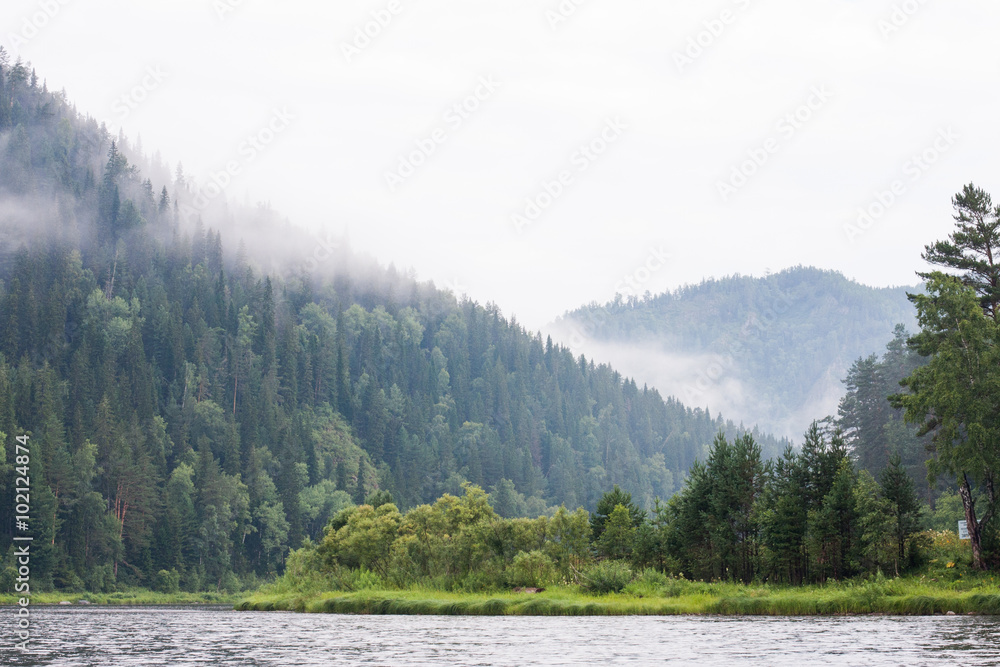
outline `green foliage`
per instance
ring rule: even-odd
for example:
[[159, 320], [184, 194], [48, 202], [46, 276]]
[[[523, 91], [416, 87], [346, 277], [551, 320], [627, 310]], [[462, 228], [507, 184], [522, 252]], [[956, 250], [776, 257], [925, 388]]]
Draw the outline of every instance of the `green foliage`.
[[[859, 543], [857, 551], [859, 569], [866, 572], [880, 572], [884, 570], [898, 575], [904, 563], [899, 543], [898, 519], [894, 503], [885, 496], [882, 488], [866, 469], [858, 474], [854, 490], [854, 501], [857, 514], [857, 524]], [[903, 536], [902, 546], [905, 547], [909, 534]]]
[[538, 550], [527, 552], [521, 552], [516, 555], [507, 569], [507, 576], [508, 582], [511, 586], [544, 588], [554, 581], [556, 573], [555, 565], [550, 557], [543, 552]]
[[377, 509], [384, 505], [393, 504], [394, 500], [392, 494], [385, 490], [379, 490], [367, 497], [365, 504]]
[[151, 588], [155, 591], [170, 594], [178, 593], [180, 589], [180, 574], [175, 570], [159, 570], [156, 574], [153, 580]]
[[593, 537], [599, 540], [605, 529], [605, 525], [614, 510], [620, 506], [624, 508], [627, 514], [628, 523], [632, 528], [636, 528], [645, 520], [646, 512], [638, 507], [633, 501], [631, 493], [625, 492], [616, 484], [611, 491], [603, 494], [597, 504], [595, 512], [591, 515], [591, 525]]
[[1000, 611], [1000, 588], [987, 578], [931, 582], [925, 577], [890, 579], [876, 576], [839, 583], [791, 588], [764, 584], [741, 585], [670, 580], [662, 594], [631, 593], [633, 585], [627, 587], [622, 595], [598, 595], [580, 592], [574, 588], [553, 588], [536, 595], [489, 592], [475, 594], [418, 588], [404, 591], [364, 591], [331, 595], [318, 593], [308, 596], [288, 596], [265, 591], [239, 603], [237, 610], [281, 610], [349, 614], [500, 615], [547, 616], [706, 615], [806, 616], [856, 614], [905, 615], [976, 614], [993, 615]]
[[335, 531], [329, 530], [319, 548], [321, 554], [325, 555], [331, 564], [340, 564], [350, 568], [359, 567], [373, 571], [382, 576], [387, 576], [393, 543], [395, 542], [402, 518], [398, 510], [394, 504], [389, 503], [375, 508], [370, 505], [365, 505], [347, 510], [346, 524]]
[[592, 535], [589, 515], [582, 507], [571, 513], [561, 505], [548, 523], [546, 534], [548, 538], [543, 548], [554, 562], [561, 577], [566, 580], [577, 580], [578, 573], [590, 559], [590, 547]]
[[655, 597], [664, 596], [673, 580], [665, 574], [659, 570], [651, 568], [646, 568], [636, 574], [634, 578], [623, 590], [626, 594], [633, 595], [637, 597]]
[[624, 505], [618, 504], [605, 521], [603, 531], [595, 544], [600, 555], [607, 558], [620, 559], [628, 558], [633, 553], [636, 530], [628, 508]]
[[[933, 433], [935, 457], [930, 471], [932, 475], [946, 474], [957, 478], [968, 521], [976, 568], [986, 567], [982, 549], [983, 531], [994, 515], [997, 499], [994, 493], [994, 481], [1000, 470], [1000, 415], [995, 408], [1000, 398], [1000, 330], [995, 320], [985, 315], [977, 293], [954, 276], [935, 272], [927, 275], [927, 294], [914, 297], [922, 330], [911, 342], [920, 354], [930, 358], [927, 364], [915, 370], [903, 383], [910, 393], [893, 396], [895, 406], [905, 408], [908, 420], [923, 422], [924, 431]], [[985, 493], [982, 513], [977, 512], [972, 487], [981, 487]]]
[[928, 527], [936, 531], [949, 531], [956, 532], [958, 521], [965, 520], [965, 512], [963, 507], [962, 500], [956, 490], [943, 493], [937, 498], [934, 510], [929, 519]]
[[616, 593], [624, 590], [632, 582], [634, 574], [627, 562], [619, 560], [605, 560], [597, 563], [585, 572], [582, 583], [584, 590], [598, 594]]
[[881, 358], [872, 355], [855, 361], [844, 381], [847, 391], [839, 406], [837, 424], [842, 431], [852, 459], [860, 467], [877, 476], [888, 466], [893, 455], [900, 456], [900, 464], [929, 502], [936, 496], [934, 487], [927, 483], [927, 445], [931, 443], [928, 437], [919, 435], [917, 426], [904, 421], [904, 411], [891, 405], [888, 397], [899, 392], [900, 382], [927, 361], [907, 346], [909, 335], [900, 324]]
[[[906, 546], [911, 536], [921, 529], [922, 523], [921, 514], [922, 508], [917, 498], [911, 478], [903, 471], [900, 456], [896, 454], [890, 458], [888, 467], [883, 470], [879, 478], [882, 493], [889, 504], [889, 509], [892, 515], [892, 526], [897, 552], [897, 563], [903, 562], [906, 556]], [[897, 575], [899, 569], [897, 564]]]
[[[988, 193], [971, 183], [964, 186], [962, 191], [952, 198], [956, 227], [947, 240], [934, 242], [926, 247], [922, 257], [926, 262], [962, 272], [962, 281], [980, 297], [980, 306], [985, 314], [995, 320], [1000, 316], [1000, 265], [996, 260], [1000, 244], [1000, 207], [994, 206]], [[920, 274], [927, 280], [933, 274]]]
[[684, 571], [698, 578], [737, 578], [744, 581], [752, 581], [758, 568], [759, 533], [761, 529], [760, 502], [763, 495], [766, 476], [760, 448], [749, 434], [743, 435], [731, 444], [721, 432], [713, 444], [707, 463], [693, 466], [687, 485], [675, 502], [667, 540], [669, 549]]
[[854, 492], [856, 477], [848, 458], [842, 457], [829, 491], [818, 506], [810, 510], [808, 516], [808, 539], [814, 572], [821, 582], [829, 578], [839, 580], [852, 576], [855, 572], [854, 560], [859, 542], [857, 532], [857, 507]]

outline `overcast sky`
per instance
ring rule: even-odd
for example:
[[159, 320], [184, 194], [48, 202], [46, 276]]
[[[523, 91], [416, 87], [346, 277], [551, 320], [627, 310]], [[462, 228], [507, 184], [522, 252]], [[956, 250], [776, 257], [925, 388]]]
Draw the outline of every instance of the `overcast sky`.
[[[657, 292], [713, 276], [765, 273], [801, 263], [834, 269], [871, 285], [913, 284], [923, 245], [947, 234], [952, 226], [950, 197], [970, 180], [991, 191], [1000, 185], [996, 170], [1000, 4], [983, 0], [723, 0], [715, 3], [690, 0], [379, 0], [345, 3], [292, 0], [3, 0], [0, 43], [33, 63], [52, 89], [64, 89], [80, 110], [119, 127], [204, 184], [233, 164], [240, 170], [225, 193], [233, 199], [266, 200], [302, 227], [348, 231], [353, 246], [481, 301], [494, 301], [527, 325], [539, 327], [572, 307], [636, 290]], [[858, 221], [859, 208], [870, 209], [872, 218]]]

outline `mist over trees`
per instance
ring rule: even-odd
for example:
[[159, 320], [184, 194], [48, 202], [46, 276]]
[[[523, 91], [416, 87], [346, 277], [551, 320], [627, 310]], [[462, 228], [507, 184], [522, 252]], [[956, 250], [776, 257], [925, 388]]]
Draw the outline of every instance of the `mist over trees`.
[[[28, 65], [0, 58], [0, 496], [13, 497], [16, 437], [29, 435], [33, 586], [102, 592], [133, 584], [165, 590], [237, 589], [282, 572], [293, 549], [293, 568], [416, 582], [448, 573], [448, 585], [491, 586], [536, 580], [539, 572], [576, 580], [592, 565], [610, 582], [631, 566], [698, 578], [801, 583], [904, 570], [919, 557], [920, 497], [941, 505], [940, 524], [947, 526], [959, 504], [975, 536], [976, 566], [989, 568], [995, 555], [997, 365], [995, 240], [998, 214], [985, 194], [969, 186], [956, 200], [959, 229], [948, 241], [928, 247], [927, 258], [964, 275], [927, 274], [927, 293], [914, 296], [921, 332], [912, 337], [900, 326], [881, 356], [863, 354], [845, 374], [847, 389], [836, 420], [812, 423], [800, 448], [685, 404], [523, 328], [492, 304], [480, 305], [359, 257], [338, 241], [297, 232], [265, 205], [241, 206], [208, 195], [184, 174], [74, 110], [63, 94], [50, 92]], [[716, 298], [719, 332], [689, 317], [689, 332], [699, 344], [723, 341], [767, 379], [760, 390], [775, 401], [791, 400], [822, 362], [795, 362], [872, 344], [886, 317], [884, 297], [852, 286], [853, 303], [877, 323], [847, 330], [832, 326], [829, 303], [816, 323], [804, 309], [781, 334], [746, 307], [726, 309], [748, 289], [795, 291], [789, 272], [759, 283], [739, 281], [691, 287]], [[682, 294], [615, 305], [624, 319], [645, 318], [650, 303], [681, 320], [688, 306]], [[11, 582], [13, 507], [0, 504], [0, 586]], [[844, 287], [838, 276], [799, 268], [813, 286]], [[954, 480], [961, 498], [938, 494]], [[830, 302], [821, 290], [810, 303]]]
[[[27, 64], [0, 59], [0, 344], [0, 495], [12, 498], [14, 437], [31, 435], [33, 586], [102, 591], [126, 584], [166, 589], [236, 588], [283, 569], [286, 554], [309, 538], [320, 540], [331, 518], [347, 506], [390, 498], [403, 510], [461, 490], [466, 481], [483, 487], [505, 516], [539, 515], [559, 505], [595, 507], [603, 492], [619, 483], [644, 507], [671, 495], [720, 431], [734, 439], [737, 426], [676, 401], [526, 330], [493, 306], [476, 304], [353, 256], [345, 247], [292, 230], [265, 205], [239, 207], [205, 194], [183, 174], [75, 111], [63, 94], [50, 92]], [[10, 578], [12, 507], [0, 505], [0, 553], [8, 553], [2, 577]], [[757, 433], [765, 452], [777, 454], [787, 444]]]
[[763, 277], [733, 276], [686, 286], [669, 293], [622, 296], [605, 305], [594, 303], [566, 314], [554, 327], [564, 339], [580, 341], [579, 348], [602, 358], [692, 405], [707, 406], [781, 436], [798, 439], [815, 417], [834, 412], [843, 392], [841, 382], [854, 360], [881, 351], [899, 323], [912, 331], [916, 326], [913, 308], [905, 296], [918, 288], [873, 288], [856, 283], [835, 272], [809, 267], [795, 267]]

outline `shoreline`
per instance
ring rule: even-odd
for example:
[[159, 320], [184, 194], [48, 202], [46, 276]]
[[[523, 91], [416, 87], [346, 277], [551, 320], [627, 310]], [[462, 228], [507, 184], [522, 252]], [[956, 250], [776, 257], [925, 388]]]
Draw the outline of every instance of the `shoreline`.
[[[210, 592], [194, 593], [160, 593], [147, 590], [130, 590], [113, 593], [69, 593], [51, 592], [31, 593], [30, 598], [30, 607], [57, 607], [62, 606], [76, 608], [90, 606], [101, 607], [146, 606], [150, 607], [163, 606], [231, 606], [244, 598], [249, 593], [235, 594], [223, 594]], [[12, 594], [0, 594], [0, 607], [17, 605], [19, 596]], [[62, 604], [69, 601], [70, 605]]]
[[874, 586], [836, 584], [822, 587], [784, 588], [749, 587], [739, 594], [702, 592], [671, 597], [657, 596], [641, 597], [623, 594], [589, 595], [578, 593], [568, 588], [558, 588], [535, 594], [505, 592], [468, 594], [443, 592], [423, 589], [289, 594], [258, 593], [238, 602], [234, 608], [239, 611], [281, 611], [375, 615], [553, 616], [709, 615], [718, 616], [844, 616], [881, 615], [904, 616], [965, 615], [1000, 615], [1000, 592], [994, 587], [976, 591], [959, 591], [929, 585], [929, 590], [898, 594], [891, 591], [877, 591]]

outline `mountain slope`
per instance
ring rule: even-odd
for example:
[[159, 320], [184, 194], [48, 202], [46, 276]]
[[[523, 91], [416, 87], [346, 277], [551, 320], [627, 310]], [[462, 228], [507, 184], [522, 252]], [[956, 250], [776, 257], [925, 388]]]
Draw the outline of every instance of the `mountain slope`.
[[710, 281], [644, 299], [619, 299], [604, 306], [593, 304], [569, 313], [549, 329], [557, 339], [568, 341], [575, 350], [609, 363], [690, 405], [702, 405], [787, 437], [798, 438], [813, 418], [836, 413], [837, 402], [844, 393], [842, 381], [854, 360], [881, 351], [893, 337], [894, 326], [901, 323], [912, 331], [915, 327], [915, 314], [905, 295], [920, 288], [870, 288], [834, 272], [798, 266], [763, 278], [736, 276]]
[[[0, 440], [0, 497], [13, 498], [15, 436], [31, 436], [32, 586], [106, 590], [121, 584], [225, 588], [280, 570], [287, 550], [320, 533], [338, 508], [388, 490], [402, 508], [426, 502], [469, 481], [497, 491], [510, 514], [539, 513], [556, 504], [593, 506], [600, 494], [617, 482], [646, 505], [673, 492], [696, 457], [704, 455], [718, 430], [735, 436], [736, 425], [683, 405], [529, 332], [491, 307], [463, 300], [356, 256], [335, 239], [310, 237], [281, 221], [265, 205], [247, 209], [207, 195], [187, 179], [76, 112], [60, 94], [49, 93], [26, 66], [0, 61]], [[12, 503], [0, 504], [0, 554], [12, 543]], [[757, 434], [768, 456], [778, 453], [785, 443]], [[15, 572], [8, 557], [0, 581]]]

